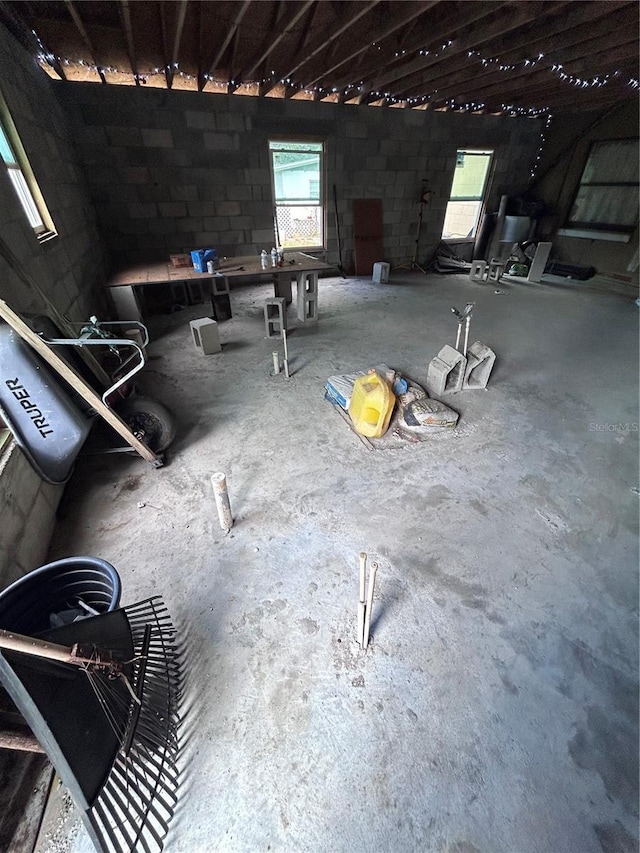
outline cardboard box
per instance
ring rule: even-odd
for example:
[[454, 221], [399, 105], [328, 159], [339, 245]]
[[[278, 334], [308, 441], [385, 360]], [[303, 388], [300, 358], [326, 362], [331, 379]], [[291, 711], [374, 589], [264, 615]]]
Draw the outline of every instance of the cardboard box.
[[190, 254], [175, 254], [170, 256], [170, 262], [172, 267], [175, 268], [192, 267], [192, 262]]

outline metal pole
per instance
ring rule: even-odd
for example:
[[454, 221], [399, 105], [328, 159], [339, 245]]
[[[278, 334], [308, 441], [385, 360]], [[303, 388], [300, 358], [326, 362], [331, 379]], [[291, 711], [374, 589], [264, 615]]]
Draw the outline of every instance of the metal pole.
[[364, 551], [359, 553], [359, 566], [360, 570], [359, 581], [358, 623], [357, 632], [357, 637], [359, 645], [363, 648], [364, 642], [365, 601], [365, 581], [367, 554]]
[[365, 650], [368, 648], [369, 640], [371, 618], [371, 614], [374, 592], [375, 582], [378, 566], [377, 562], [371, 562], [371, 571], [369, 581], [365, 615], [364, 634], [364, 639], [363, 646]]
[[469, 332], [471, 317], [469, 314], [466, 318], [465, 327], [465, 337], [463, 355], [466, 356], [467, 352]]

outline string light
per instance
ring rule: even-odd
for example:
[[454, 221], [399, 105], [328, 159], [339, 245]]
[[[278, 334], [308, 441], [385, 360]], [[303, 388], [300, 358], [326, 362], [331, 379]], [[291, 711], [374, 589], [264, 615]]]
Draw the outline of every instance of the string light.
[[530, 171], [529, 182], [530, 186], [536, 176], [543, 152], [544, 146], [546, 139], [545, 135], [551, 125], [553, 118], [552, 114], [548, 113], [543, 129], [541, 130], [538, 148], [534, 162]]
[[[45, 50], [38, 36], [34, 31], [40, 49], [37, 60], [41, 66], [55, 66], [56, 62], [66, 67], [78, 67], [101, 76], [106, 74], [123, 76], [143, 84], [156, 77], [170, 76], [194, 83], [202, 82], [218, 90], [229, 92], [229, 89], [248, 91], [276, 85], [275, 70], [271, 70], [269, 77], [249, 82], [223, 81], [207, 73], [200, 78], [181, 70], [178, 62], [144, 71], [135, 72], [123, 70], [113, 66], [101, 66], [81, 60], [63, 59]], [[308, 97], [353, 99], [365, 91], [364, 81], [349, 84], [344, 87], [307, 86], [295, 82], [290, 78], [281, 78], [279, 83]], [[555, 63], [546, 66], [546, 70], [559, 80], [580, 89], [602, 88], [622, 76], [620, 71], [596, 75], [591, 78], [583, 78], [567, 73], [561, 63]], [[485, 68], [494, 68], [501, 73], [511, 73], [520, 69], [531, 70], [540, 64], [545, 57], [543, 53], [522, 60], [517, 63], [505, 63], [494, 57], [483, 56], [477, 49], [466, 50], [467, 58]], [[437, 101], [438, 88], [427, 94], [407, 97], [399, 97], [390, 92], [372, 91], [366, 93], [368, 97], [382, 99], [388, 104], [414, 107]], [[508, 115], [535, 118], [545, 115], [550, 116], [549, 107], [530, 108], [501, 104], [501, 111]], [[478, 113], [488, 108], [484, 103], [472, 101], [459, 104], [454, 97], [444, 101], [445, 108], [458, 112]], [[438, 57], [454, 43], [449, 39], [434, 53], [423, 47], [413, 52], [413, 57]], [[640, 80], [630, 76], [625, 84], [636, 91], [640, 87]], [[408, 56], [405, 49], [395, 52], [394, 58]], [[382, 47], [374, 41], [371, 46], [381, 51]]]

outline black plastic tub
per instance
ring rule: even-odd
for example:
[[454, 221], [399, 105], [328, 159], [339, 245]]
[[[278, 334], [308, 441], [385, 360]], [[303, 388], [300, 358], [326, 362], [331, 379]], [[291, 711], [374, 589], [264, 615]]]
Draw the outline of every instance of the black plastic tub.
[[66, 558], [42, 566], [28, 573], [0, 592], [0, 628], [33, 636], [50, 628], [50, 618], [52, 613], [63, 611], [76, 605], [78, 599], [101, 614], [115, 609], [120, 605], [121, 583], [117, 570], [106, 561], [95, 557], [78, 556]]

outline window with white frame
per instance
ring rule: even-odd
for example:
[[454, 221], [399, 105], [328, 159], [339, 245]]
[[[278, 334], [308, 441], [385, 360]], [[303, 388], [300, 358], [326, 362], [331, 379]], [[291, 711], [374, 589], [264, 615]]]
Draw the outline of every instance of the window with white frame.
[[474, 239], [482, 210], [493, 155], [493, 151], [460, 149], [457, 152], [456, 165], [449, 201], [446, 210], [443, 229], [442, 239], [447, 240]]
[[8, 175], [28, 221], [40, 241], [56, 235], [55, 229], [32, 171], [14, 125], [3, 100], [0, 95], [0, 157], [6, 168]]
[[628, 241], [638, 224], [639, 159], [639, 142], [637, 138], [629, 139], [607, 140], [592, 143], [566, 225], [559, 233], [568, 236], [584, 236], [593, 239]]
[[323, 249], [325, 241], [324, 182], [324, 142], [318, 141], [270, 140], [269, 144], [275, 217], [275, 240], [285, 249]]

